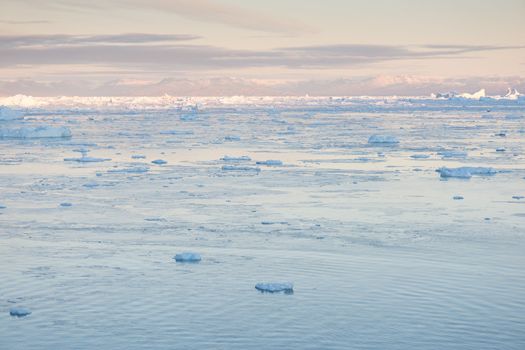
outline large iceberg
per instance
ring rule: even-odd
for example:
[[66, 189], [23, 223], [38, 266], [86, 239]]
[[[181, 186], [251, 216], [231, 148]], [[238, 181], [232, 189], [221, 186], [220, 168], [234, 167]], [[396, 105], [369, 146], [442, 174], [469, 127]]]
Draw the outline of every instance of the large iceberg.
[[70, 129], [65, 127], [38, 126], [40, 127], [24, 127], [12, 129], [6, 128], [0, 129], [0, 139], [28, 139], [51, 138], [68, 138], [72, 136]]

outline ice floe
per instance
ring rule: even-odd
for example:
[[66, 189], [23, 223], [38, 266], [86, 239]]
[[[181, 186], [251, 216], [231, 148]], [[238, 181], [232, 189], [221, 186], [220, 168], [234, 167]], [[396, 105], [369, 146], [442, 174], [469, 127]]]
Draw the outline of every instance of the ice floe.
[[72, 205], [72, 203], [68, 202], [64, 202], [60, 203], [60, 206], [63, 207], [71, 207]]
[[262, 292], [275, 293], [279, 292], [283, 292], [289, 294], [289, 293], [293, 293], [293, 283], [286, 282], [284, 283], [257, 283], [255, 286], [256, 289]]
[[167, 161], [161, 159], [157, 159], [150, 162], [157, 165], [162, 165], [167, 164]]
[[258, 167], [243, 166], [231, 165], [223, 165], [221, 169], [224, 171], [230, 171], [249, 172], [260, 172], [261, 169]]
[[279, 160], [266, 160], [264, 161], [256, 161], [257, 166], [258, 165], [275, 166], [282, 166], [283, 164], [283, 162]]
[[487, 175], [493, 175], [497, 173], [495, 169], [488, 167], [467, 167], [451, 168], [443, 167], [436, 170], [442, 178], [470, 178], [474, 175], [478, 175], [482, 176]]
[[457, 200], [462, 200], [465, 198], [463, 196], [457, 195], [452, 197], [454, 198], [452, 199]]
[[146, 173], [150, 170], [148, 166], [134, 166], [130, 167], [117, 169], [111, 169], [107, 171], [108, 173], [121, 174], [119, 173], [126, 174], [126, 173], [133, 174], [139, 174]]
[[454, 150], [445, 150], [437, 152], [437, 154], [442, 156], [442, 158], [464, 158], [468, 156], [468, 152], [464, 151]]
[[184, 252], [182, 253], [176, 254], [174, 258], [176, 262], [197, 262], [201, 261], [201, 255], [197, 253], [189, 252]]
[[22, 307], [11, 307], [9, 311], [10, 315], [16, 317], [24, 317], [29, 315], [32, 313], [29, 309]]
[[369, 137], [368, 142], [370, 144], [380, 144], [391, 145], [398, 144], [399, 140], [394, 136], [390, 135], [384, 135], [374, 134]]
[[145, 159], [146, 157], [145, 155], [137, 154], [133, 155], [130, 157], [133, 159]]
[[51, 138], [68, 138], [72, 136], [70, 129], [66, 127], [64, 127], [38, 126], [40, 127], [25, 127], [9, 129], [10, 128], [4, 128], [0, 129], [0, 139], [28, 139]]
[[233, 156], [229, 156], [227, 155], [219, 159], [226, 162], [236, 162], [251, 161], [251, 158], [248, 156], [239, 156], [237, 157]]

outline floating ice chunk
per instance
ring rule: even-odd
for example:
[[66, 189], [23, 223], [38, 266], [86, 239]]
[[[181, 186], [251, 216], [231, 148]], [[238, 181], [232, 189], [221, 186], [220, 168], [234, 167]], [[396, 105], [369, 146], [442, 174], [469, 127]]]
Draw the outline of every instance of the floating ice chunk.
[[67, 202], [60, 203], [60, 206], [63, 207], [71, 207], [72, 205], [72, 203], [68, 202]]
[[137, 154], [136, 155], [132, 155], [131, 158], [134, 159], [145, 159], [146, 157], [145, 155]]
[[455, 200], [462, 200], [465, 198], [463, 196], [457, 195], [452, 198]]
[[20, 317], [24, 317], [29, 315], [32, 313], [29, 309], [22, 307], [14, 307], [10, 309], [9, 312], [11, 316]]
[[220, 160], [227, 162], [238, 162], [247, 161], [251, 161], [251, 158], [248, 156], [241, 156], [237, 157], [233, 156], [227, 156], [227, 155], [223, 157]]
[[238, 136], [227, 136], [223, 138], [225, 139], [223, 140], [228, 141], [239, 141], [242, 139]]
[[8, 208], [4, 205], [0, 203], [0, 209], [5, 209]]
[[409, 156], [414, 159], [426, 159], [430, 157], [429, 155], [425, 154], [416, 154]]
[[89, 188], [94, 188], [99, 186], [99, 184], [95, 182], [90, 182], [83, 184], [84, 187]]
[[390, 135], [378, 135], [376, 134], [369, 137], [368, 142], [370, 144], [385, 144], [389, 145], [398, 144], [399, 140], [394, 136]]
[[511, 197], [514, 199], [519, 200], [520, 200], [525, 198], [525, 196], [516, 195]]
[[160, 134], [167, 135], [193, 135], [194, 133], [193, 131], [189, 130], [168, 130], [164, 131], [161, 131]]
[[443, 167], [435, 170], [441, 174], [439, 175], [443, 178], [455, 177], [456, 178], [470, 178], [474, 175], [493, 175], [498, 172], [492, 168], [488, 167], [467, 167], [451, 168]]
[[176, 254], [174, 258], [176, 262], [197, 262], [201, 261], [201, 257], [200, 254], [189, 252], [184, 252], [182, 253]]
[[440, 151], [436, 153], [444, 158], [464, 158], [468, 156], [468, 153], [464, 151], [452, 150], [443, 150], [445, 151]]
[[151, 162], [151, 163], [159, 165], [167, 164], [167, 161], [161, 159], [157, 159], [152, 161]]
[[276, 221], [262, 221], [261, 224], [264, 225], [272, 225], [277, 224], [286, 225], [289, 223], [285, 221], [278, 222]]
[[98, 162], [111, 161], [111, 159], [109, 158], [99, 158], [95, 157], [81, 156], [83, 157], [64, 158], [64, 161], [74, 162], [87, 163]]
[[500, 132], [495, 134], [495, 136], [505, 137], [506, 136], [506, 132], [502, 131]]
[[293, 293], [293, 284], [291, 283], [285, 282], [287, 283], [257, 283], [255, 286], [256, 289], [262, 292], [267, 292], [272, 293], [283, 292], [287, 294], [289, 294]]
[[283, 165], [282, 161], [278, 160], [266, 160], [264, 161], [256, 161], [256, 164], [260, 165], [273, 166], [281, 166]]
[[506, 115], [505, 118], [507, 120], [519, 120], [525, 117], [521, 116], [523, 115], [515, 114], [508, 114], [510, 115]]
[[505, 152], [506, 151], [505, 148], [496, 148], [496, 152]]
[[145, 173], [149, 171], [149, 167], [145, 166], [133, 166], [135, 167], [131, 167], [119, 169], [111, 169], [106, 172], [111, 173], [117, 173], [115, 174], [123, 173], [138, 174]]
[[6, 121], [9, 120], [13, 120], [23, 116], [23, 115], [24, 114], [17, 110], [14, 110], [10, 108], [2, 106], [0, 106], [0, 120]]
[[16, 129], [0, 129], [0, 139], [27, 139], [50, 138], [68, 138], [72, 136], [70, 129], [66, 127], [64, 127], [38, 126], [40, 127], [24, 127]]
[[146, 221], [153, 222], [164, 222], [168, 221], [164, 218], [160, 217], [151, 217], [143, 219]]
[[239, 171], [256, 172], [260, 172], [260, 168], [256, 167], [245, 166], [229, 165], [223, 165], [221, 169], [224, 171]]

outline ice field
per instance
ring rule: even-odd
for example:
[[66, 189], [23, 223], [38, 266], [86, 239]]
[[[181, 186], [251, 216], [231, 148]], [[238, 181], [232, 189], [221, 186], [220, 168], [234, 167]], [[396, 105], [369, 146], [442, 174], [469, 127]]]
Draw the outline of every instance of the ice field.
[[240, 98], [71, 98], [32, 98], [23, 95], [0, 99], [0, 156], [0, 349], [497, 349], [525, 349], [525, 99], [516, 94], [505, 98], [442, 96], [431, 98]]

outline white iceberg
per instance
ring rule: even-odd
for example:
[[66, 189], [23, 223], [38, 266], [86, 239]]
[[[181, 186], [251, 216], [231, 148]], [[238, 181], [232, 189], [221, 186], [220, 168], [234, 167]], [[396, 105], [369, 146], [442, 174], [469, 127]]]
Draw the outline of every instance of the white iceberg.
[[398, 144], [399, 140], [394, 136], [390, 135], [380, 135], [376, 134], [369, 137], [368, 142], [370, 144], [385, 144], [389, 145]]
[[18, 317], [22, 317], [30, 315], [32, 313], [29, 309], [22, 307], [14, 307], [9, 310], [10, 315], [13, 316]]
[[276, 293], [278, 292], [293, 293], [293, 284], [288, 282], [284, 283], [257, 283], [255, 286], [256, 289], [262, 292]]
[[0, 130], [0, 139], [28, 139], [51, 138], [68, 138], [72, 136], [70, 129], [66, 127], [64, 127], [38, 126], [40, 127], [25, 127], [13, 129], [9, 129], [5, 128]]
[[467, 167], [451, 168], [443, 167], [436, 170], [442, 178], [463, 178], [467, 179], [472, 177], [474, 175], [486, 176], [487, 175], [493, 175], [497, 173], [495, 169], [488, 167]]
[[176, 254], [174, 258], [176, 262], [197, 262], [201, 261], [201, 257], [200, 254], [196, 253], [188, 252], [184, 252], [182, 253]]

